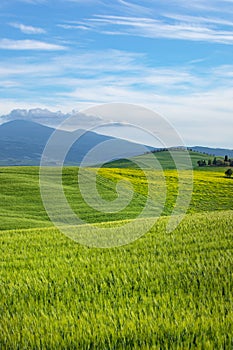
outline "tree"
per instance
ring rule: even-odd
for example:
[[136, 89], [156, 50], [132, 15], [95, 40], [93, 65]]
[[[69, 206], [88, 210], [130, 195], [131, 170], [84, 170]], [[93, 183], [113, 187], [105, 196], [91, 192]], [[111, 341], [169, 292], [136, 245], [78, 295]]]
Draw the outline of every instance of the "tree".
[[209, 166], [212, 165], [212, 160], [210, 159], [209, 158], [208, 163]]
[[213, 161], [213, 165], [216, 165], [217, 161], [216, 156]]
[[221, 159], [217, 159], [216, 164], [218, 166], [224, 166], [225, 165], [223, 160]]
[[232, 169], [228, 168], [230, 169], [226, 170], [225, 175], [230, 178], [233, 173]]
[[197, 164], [200, 166], [198, 167], [206, 166], [206, 161], [204, 160], [201, 160], [197, 161]]
[[224, 162], [228, 162], [228, 157], [229, 156], [225, 155]]

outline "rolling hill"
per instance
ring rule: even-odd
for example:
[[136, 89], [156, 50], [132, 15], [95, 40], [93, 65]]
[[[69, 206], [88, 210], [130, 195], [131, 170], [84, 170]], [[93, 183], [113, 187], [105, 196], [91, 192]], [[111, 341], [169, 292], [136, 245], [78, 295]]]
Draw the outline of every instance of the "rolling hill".
[[[0, 317], [0, 349], [176, 349], [232, 349], [233, 330], [232, 287], [233, 253], [232, 241], [233, 199], [233, 182], [217, 171], [204, 171], [194, 170], [194, 192], [188, 213], [178, 227], [172, 232], [167, 233], [166, 226], [169, 213], [176, 200], [177, 171], [165, 170], [168, 192], [164, 212], [147, 234], [127, 246], [102, 249], [79, 244], [61, 233], [50, 221], [42, 204], [39, 188], [39, 167], [7, 167], [0, 169], [1, 186], [0, 197], [0, 243], [2, 251], [1, 262]], [[116, 213], [106, 213], [89, 207], [78, 190], [77, 177], [78, 167], [64, 167], [63, 177], [65, 194], [72, 208], [86, 223], [92, 223], [96, 226], [111, 228], [124, 225], [128, 219], [134, 219], [141, 211], [147, 195], [147, 183], [143, 181], [142, 172], [135, 169], [100, 169], [97, 183], [99, 192], [110, 203], [116, 196], [115, 182], [127, 178], [132, 184], [135, 192], [132, 202], [123, 210]], [[154, 221], [154, 210], [150, 216], [134, 225], [134, 231], [139, 230]], [[88, 225], [79, 225], [79, 233], [84, 237], [89, 234]], [[163, 191], [158, 183], [158, 191]]]
[[[126, 159], [121, 159], [115, 160], [104, 165], [105, 168], [131, 168], [138, 169], [137, 162], [144, 162], [150, 164], [153, 160], [150, 155], [145, 154], [141, 155], [138, 155], [131, 158], [130, 160]], [[164, 170], [165, 169], [176, 169], [177, 167], [169, 151], [158, 151], [153, 154]], [[205, 160], [207, 163], [209, 159], [213, 160], [214, 156], [193, 151], [189, 151], [191, 161], [193, 168], [197, 168], [198, 166], [197, 162], [200, 160]], [[187, 168], [188, 164], [186, 164], [186, 160], [187, 154], [183, 149], [178, 149], [172, 152], [176, 152], [176, 156], [179, 163], [179, 168]], [[222, 158], [221, 156], [216, 158]]]

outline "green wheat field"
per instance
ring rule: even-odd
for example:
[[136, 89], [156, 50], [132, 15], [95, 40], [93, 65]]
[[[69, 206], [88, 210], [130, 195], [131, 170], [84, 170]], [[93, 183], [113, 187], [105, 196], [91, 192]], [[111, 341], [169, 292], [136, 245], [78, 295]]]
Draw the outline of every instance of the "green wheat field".
[[[150, 231], [133, 243], [120, 247], [105, 249], [88, 247], [71, 240], [54, 227], [44, 209], [40, 195], [38, 167], [0, 167], [0, 215], [1, 273], [0, 286], [0, 349], [177, 349], [233, 349], [233, 191], [233, 180], [224, 176], [225, 168], [215, 168], [195, 169], [193, 194], [186, 217], [173, 232], [167, 233], [166, 226], [175, 204], [178, 186], [176, 169], [168, 164], [164, 159], [167, 193], [166, 200], [161, 216]], [[67, 199], [74, 211], [87, 223], [106, 223], [110, 227], [135, 218], [143, 208], [148, 194], [148, 182], [142, 169], [132, 168], [125, 162], [119, 163], [117, 168], [112, 164], [97, 171], [97, 187], [101, 196], [110, 202], [116, 198], [116, 185], [119, 180], [131, 181], [135, 193], [130, 204], [120, 212], [109, 214], [90, 208], [82, 198], [77, 181], [78, 167], [63, 168], [63, 184]], [[88, 174], [96, 169], [88, 169], [84, 180], [88, 183]], [[152, 210], [144, 220], [153, 220]], [[193, 157], [194, 165], [197, 158]]]

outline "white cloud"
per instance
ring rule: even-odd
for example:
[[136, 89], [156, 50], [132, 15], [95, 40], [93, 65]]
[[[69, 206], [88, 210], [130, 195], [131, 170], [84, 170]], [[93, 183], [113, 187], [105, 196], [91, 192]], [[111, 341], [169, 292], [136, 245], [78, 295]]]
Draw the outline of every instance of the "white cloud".
[[19, 0], [17, 1], [31, 4], [35, 4], [36, 5], [37, 4], [44, 3], [48, 0]]
[[[150, 65], [145, 55], [136, 53], [113, 50], [81, 53], [77, 56], [62, 53], [50, 58], [45, 62], [41, 62], [37, 56], [24, 57], [8, 60], [0, 57], [0, 73], [3, 77], [3, 82], [8, 83], [7, 99], [4, 99], [5, 89], [1, 89], [0, 114], [6, 115], [13, 109], [33, 109], [37, 107], [52, 110], [54, 114], [48, 119], [56, 123], [61, 120], [56, 111], [60, 109], [63, 114], [70, 114], [71, 109], [79, 109], [95, 104], [117, 102], [131, 103], [143, 105], [164, 115], [177, 129], [188, 144], [202, 144], [212, 146], [232, 147], [232, 139], [231, 135], [233, 128], [233, 86], [232, 82], [233, 70], [233, 65], [224, 65], [215, 67], [205, 68], [204, 73], [188, 63], [182, 67], [169, 68], [165, 67], [155, 68]], [[17, 86], [13, 86], [14, 82], [22, 84], [17, 91]], [[49, 94], [43, 94], [45, 88], [50, 90]], [[47, 119], [40, 114], [40, 121]], [[150, 125], [145, 125], [146, 129], [150, 130]]]
[[58, 24], [57, 26], [64, 29], [78, 29], [85, 30], [89, 30], [89, 28], [87, 26], [81, 25], [63, 24]]
[[[199, 22], [196, 17], [194, 22], [192, 24], [188, 18], [183, 17], [181, 21], [177, 22], [174, 17], [172, 22], [170, 14], [169, 18], [164, 17], [155, 19], [150, 18], [101, 15], [95, 15], [95, 18], [90, 18], [86, 21], [93, 29], [105, 34], [131, 35], [152, 38], [161, 38], [196, 41], [205, 41], [215, 43], [233, 44], [233, 35], [232, 30], [228, 30], [218, 27], [211, 27], [206, 24], [209, 23], [214, 23], [214, 19], [205, 21], [202, 17]], [[215, 21], [216, 26], [218, 21], [216, 19]]]
[[10, 23], [11, 26], [18, 29], [25, 34], [43, 34], [47, 32], [43, 29], [38, 27], [30, 26], [19, 23]]
[[22, 85], [19, 82], [11, 80], [1, 80], [0, 78], [0, 91], [1, 89], [5, 89], [19, 87]]
[[35, 63], [29, 62], [28, 64], [18, 63], [7, 62], [3, 60], [4, 61], [0, 61], [0, 73], [1, 77], [5, 77], [3, 76], [17, 78], [19, 77], [24, 79], [28, 77], [28, 75], [32, 77], [32, 73], [34, 77], [47, 75], [51, 76], [56, 70], [56, 67], [52, 67], [52, 65], [48, 65], [41, 63], [40, 64], [36, 62]]
[[[36, 87], [40, 91], [43, 86], [50, 86], [54, 88], [50, 91], [60, 91], [60, 94], [72, 94], [76, 91], [85, 91], [95, 89], [102, 87], [109, 91], [112, 87], [117, 88], [124, 88], [131, 91], [159, 94], [164, 93], [177, 93], [179, 94], [201, 92], [219, 86], [231, 86], [232, 82], [233, 66], [220, 66], [213, 68], [207, 68], [203, 71], [196, 68], [188, 62], [181, 67], [177, 66], [170, 68], [165, 67], [155, 68], [148, 63], [146, 55], [131, 52], [127, 52], [115, 50], [108, 50], [106, 51], [95, 51], [87, 53], [79, 53], [79, 55], [59, 54], [54, 57], [50, 57], [46, 62], [41, 62], [38, 57], [29, 56], [13, 59], [0, 59], [0, 73], [2, 77], [6, 76], [5, 80], [20, 80], [21, 84], [25, 84], [25, 88], [33, 83], [35, 76], [37, 77], [37, 83]], [[103, 97], [99, 95], [99, 100]]]
[[183, 15], [175, 13], [167, 13], [163, 15], [165, 16], [163, 17], [168, 18], [175, 20], [177, 20], [181, 22], [186, 22], [194, 25], [195, 24], [205, 24], [206, 26], [219, 24], [220, 25], [233, 27], [233, 21], [224, 19], [223, 18], [219, 18], [207, 16], [199, 16]]
[[[218, 13], [221, 12], [226, 12], [226, 14], [229, 10], [229, 7], [226, 8], [226, 4], [232, 3], [231, 0], [222, 0], [221, 3], [217, 0], [211, 0], [211, 3], [210, 1], [202, 0], [189, 1], [185, 0], [168, 0], [168, 2], [165, 7], [168, 7], [168, 5], [173, 6], [176, 8], [179, 8], [179, 10], [186, 9], [184, 10], [191, 12], [189, 13], [193, 13], [193, 11], [198, 11], [198, 12], [202, 11], [207, 13], [214, 12]], [[156, 0], [154, 1], [160, 2], [160, 0]]]
[[79, 4], [90, 5], [104, 5], [104, 0], [66, 0], [67, 2], [71, 2]]
[[0, 124], [11, 121], [16, 120], [24, 120], [31, 121], [46, 125], [52, 127], [59, 127], [59, 125], [65, 122], [65, 129], [67, 130], [84, 129], [88, 129], [100, 122], [101, 118], [82, 113], [77, 111], [73, 111], [68, 113], [63, 113], [60, 111], [51, 111], [46, 108], [42, 108], [22, 109], [16, 108], [18, 109], [13, 109], [10, 113], [0, 116]]
[[149, 7], [148, 7], [133, 3], [129, 1], [122, 0], [118, 0], [118, 3], [124, 7], [124, 13], [127, 8], [131, 14], [134, 13], [140, 13], [141, 15], [144, 14], [148, 14], [152, 12], [151, 8]]
[[[233, 122], [232, 114], [233, 108], [233, 89], [213, 90], [207, 93], [180, 95], [153, 94], [153, 92], [134, 91], [128, 87], [107, 87], [96, 85], [92, 82], [92, 90], [90, 84], [72, 93], [61, 96], [57, 95], [56, 100], [54, 97], [47, 103], [47, 108], [54, 110], [53, 114], [48, 115], [38, 114], [35, 120], [35, 113], [31, 120], [37, 121], [51, 126], [55, 126], [62, 121], [62, 114], [70, 115], [70, 113], [57, 114], [54, 104], [55, 100], [59, 107], [68, 111], [79, 102], [83, 101], [83, 108], [92, 106], [96, 104], [117, 102], [134, 104], [144, 106], [151, 109], [165, 117], [176, 129], [184, 140], [187, 145], [200, 145], [233, 148], [232, 138]], [[1, 100], [1, 105], [13, 108], [19, 107], [21, 102], [21, 108], [28, 108], [31, 103], [31, 108], [39, 105], [38, 102], [30, 103], [17, 101]], [[152, 132], [156, 132], [156, 125], [140, 120], [144, 128]], [[127, 115], [121, 116], [127, 122]], [[112, 120], [110, 112], [107, 119]], [[86, 124], [85, 127], [91, 127], [91, 124]], [[84, 125], [80, 123], [80, 127], [84, 128]], [[136, 118], [134, 115], [130, 117]]]
[[0, 49], [11, 50], [38, 50], [53, 51], [64, 50], [67, 49], [63, 46], [35, 40], [18, 40], [4, 39], [0, 39]]
[[[208, 146], [217, 146], [233, 148], [232, 140], [233, 120], [232, 116], [233, 108], [233, 87], [217, 88], [210, 88], [205, 92], [196, 92], [192, 93], [188, 90], [185, 94], [180, 94], [180, 90], [176, 89], [171, 93], [154, 92], [152, 88], [148, 90], [143, 89], [137, 90], [126, 80], [124, 85], [122, 80], [120, 84], [97, 80], [83, 80], [79, 82], [78, 87], [69, 93], [58, 95], [56, 99], [73, 102], [84, 101], [96, 104], [117, 102], [137, 104], [145, 106], [154, 110], [166, 117], [174, 126], [188, 145], [202, 144]], [[144, 123], [144, 127], [151, 131], [152, 125]]]

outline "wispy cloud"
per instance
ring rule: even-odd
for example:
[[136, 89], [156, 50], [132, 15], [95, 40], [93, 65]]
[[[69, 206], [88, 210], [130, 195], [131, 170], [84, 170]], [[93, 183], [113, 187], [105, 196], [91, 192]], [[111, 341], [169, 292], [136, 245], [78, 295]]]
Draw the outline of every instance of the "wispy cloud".
[[64, 46], [40, 41], [32, 40], [17, 40], [5, 39], [1, 39], [0, 42], [0, 49], [9, 50], [36, 50], [53, 51], [64, 50], [67, 48]]
[[48, 0], [15, 0], [17, 1], [30, 4], [37, 4], [44, 3]]
[[151, 8], [147, 6], [143, 6], [129, 1], [123, 0], [118, 0], [118, 3], [124, 8], [124, 12], [128, 9], [130, 14], [135, 13], [146, 14], [151, 14], [152, 12]]
[[230, 0], [222, 0], [221, 3], [217, 0], [208, 1], [204, 0], [198, 0], [187, 2], [189, 1], [183, 0], [175, 0], [171, 2], [169, 4], [181, 9], [183, 8], [191, 13], [194, 11], [204, 11], [207, 13], [213, 12], [217, 13], [226, 11], [226, 9], [224, 5], [228, 3], [228, 4], [233, 2]]
[[[36, 75], [37, 82], [36, 86], [37, 94], [46, 87], [51, 90], [51, 98], [56, 99], [58, 95], [71, 98], [76, 97], [77, 101], [88, 101], [97, 102], [114, 99], [114, 94], [119, 101], [125, 93], [121, 94], [121, 91], [129, 91], [131, 97], [136, 96], [136, 100], [140, 98], [140, 95], [158, 95], [167, 93], [168, 95], [200, 93], [218, 86], [231, 87], [232, 83], [233, 66], [219, 66], [215, 68], [203, 68], [196, 66], [189, 61], [181, 67], [157, 67], [151, 66], [147, 60], [147, 56], [142, 54], [115, 50], [109, 50], [105, 51], [95, 51], [87, 53], [79, 53], [78, 57], [65, 52], [60, 53], [55, 56], [51, 55], [46, 62], [42, 62], [39, 57], [25, 57], [10, 60], [0, 59], [0, 73], [5, 80], [20, 81], [24, 86], [29, 95], [32, 93], [27, 87], [33, 85], [33, 81]], [[55, 96], [55, 91], [59, 94]]]
[[212, 17], [208, 16], [195, 16], [173, 13], [165, 13], [164, 16], [165, 18], [170, 19], [177, 21], [181, 22], [179, 23], [185, 23], [183, 22], [189, 23], [192, 25], [203, 24], [206, 26], [213, 26], [217, 25], [233, 27], [233, 21], [231, 20], [227, 20], [223, 18]]
[[10, 23], [11, 26], [18, 29], [25, 34], [43, 34], [47, 32], [42, 28], [31, 26], [26, 25], [19, 23]]
[[[100, 103], [121, 102], [141, 104], [158, 111], [167, 117], [189, 141], [193, 138], [225, 144], [232, 143], [233, 79], [232, 51], [233, 37], [233, 0], [195, 0], [191, 2], [184, 0], [114, 0], [58, 0], [51, 13], [54, 0], [1, 0], [2, 31], [0, 63], [0, 114], [6, 113], [15, 108], [33, 108], [37, 107], [66, 111]], [[51, 36], [26, 37], [33, 40], [25, 40], [25, 35], [44, 35], [46, 29]], [[11, 29], [9, 37], [9, 22], [16, 30]], [[164, 40], [145, 40], [141, 38], [162, 39]]]
[[[216, 19], [200, 18], [188, 16], [179, 17], [170, 15], [166, 17], [165, 16], [154, 19], [146, 17], [132, 17], [103, 15], [95, 15], [95, 16], [86, 20], [86, 23], [90, 25], [92, 29], [105, 34], [131, 35], [152, 38], [162, 38], [182, 40], [198, 41], [228, 44], [233, 44], [233, 34], [232, 30], [224, 28], [219, 25], [233, 25], [231, 22], [221, 21]], [[194, 20], [191, 22], [191, 18]]]
[[84, 30], [88, 30], [91, 28], [87, 28], [89, 27], [83, 25], [67, 24], [58, 24], [57, 26], [64, 29], [71, 29]]
[[22, 85], [18, 82], [9, 80], [1, 80], [0, 78], [0, 84], [1, 88], [0, 89], [16, 88], [20, 87]]
[[104, 0], [66, 0], [67, 2], [71, 2], [79, 4], [90, 5], [96, 4], [97, 5], [102, 5], [104, 4]]

